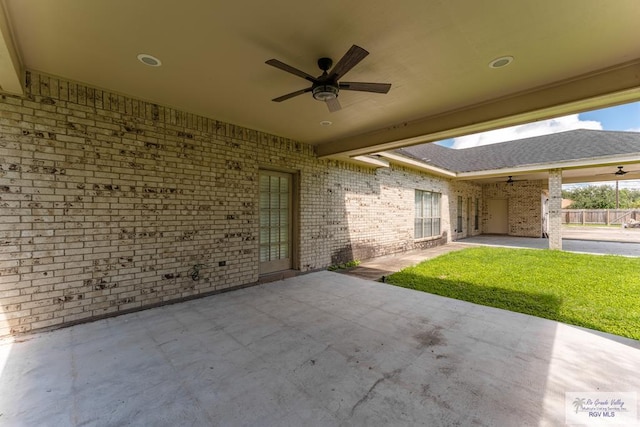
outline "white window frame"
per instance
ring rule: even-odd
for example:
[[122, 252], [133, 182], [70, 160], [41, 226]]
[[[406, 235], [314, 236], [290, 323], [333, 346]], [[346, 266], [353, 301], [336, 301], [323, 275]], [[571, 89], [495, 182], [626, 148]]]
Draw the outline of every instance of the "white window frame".
[[436, 238], [442, 235], [441, 224], [441, 209], [442, 193], [415, 189], [414, 218], [414, 238], [415, 240]]

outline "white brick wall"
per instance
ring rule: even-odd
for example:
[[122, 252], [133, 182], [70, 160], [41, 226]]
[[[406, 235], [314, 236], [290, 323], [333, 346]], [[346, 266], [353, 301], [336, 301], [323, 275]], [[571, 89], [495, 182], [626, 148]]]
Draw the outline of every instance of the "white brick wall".
[[[455, 203], [449, 199], [449, 194], [480, 197], [481, 187], [468, 183], [454, 183], [400, 167], [376, 170], [341, 162], [317, 159], [308, 145], [35, 73], [27, 73], [27, 98], [2, 96], [0, 106], [0, 335], [59, 325], [257, 282], [258, 274], [257, 176], [260, 168], [298, 171], [300, 184], [300, 228], [299, 269], [306, 272], [349, 259], [359, 259], [437, 243], [433, 240], [413, 241], [414, 189], [443, 192], [443, 229], [451, 240], [451, 224], [455, 222]], [[193, 281], [188, 273], [194, 264], [204, 264], [199, 281]]]

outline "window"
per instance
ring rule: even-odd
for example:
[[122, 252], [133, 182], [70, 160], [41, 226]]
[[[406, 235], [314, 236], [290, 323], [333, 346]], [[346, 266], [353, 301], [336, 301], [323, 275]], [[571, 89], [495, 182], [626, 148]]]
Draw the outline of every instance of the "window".
[[475, 206], [474, 225], [474, 230], [476, 230], [476, 232], [479, 228], [479, 200], [477, 197], [475, 200]]
[[441, 235], [440, 226], [440, 204], [441, 194], [439, 193], [417, 190], [415, 192], [415, 219], [414, 232], [416, 240], [417, 239]]
[[467, 200], [466, 213], [467, 229], [467, 233], [469, 233], [472, 228], [472, 206], [473, 206], [471, 197], [468, 197]]
[[457, 201], [457, 231], [458, 233], [462, 233], [463, 229], [463, 200], [462, 196], [458, 196]]
[[259, 241], [259, 256], [260, 264], [259, 269], [261, 275], [291, 268], [292, 222], [291, 204], [292, 194], [292, 178], [290, 174], [264, 170], [259, 172], [259, 224], [260, 228]]

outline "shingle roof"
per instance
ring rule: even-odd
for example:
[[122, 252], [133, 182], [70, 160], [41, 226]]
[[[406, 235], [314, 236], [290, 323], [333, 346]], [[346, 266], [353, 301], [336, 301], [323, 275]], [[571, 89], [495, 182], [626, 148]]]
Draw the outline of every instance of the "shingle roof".
[[583, 160], [617, 155], [634, 154], [640, 154], [640, 133], [630, 132], [586, 130], [580, 129], [553, 134], [463, 149], [452, 149], [431, 143], [398, 149], [397, 153], [419, 160], [427, 164], [455, 172], [472, 172], [525, 166], [576, 160]]

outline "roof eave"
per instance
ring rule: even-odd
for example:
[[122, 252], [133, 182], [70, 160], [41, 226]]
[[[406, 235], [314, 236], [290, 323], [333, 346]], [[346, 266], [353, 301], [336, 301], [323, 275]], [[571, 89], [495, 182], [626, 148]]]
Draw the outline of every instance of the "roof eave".
[[621, 155], [615, 155], [602, 157], [564, 161], [560, 161], [551, 163], [542, 163], [506, 168], [477, 171], [461, 172], [457, 172], [448, 170], [427, 164], [422, 161], [393, 152], [381, 152], [376, 154], [398, 164], [410, 167], [440, 177], [457, 180], [473, 180], [524, 174], [545, 172], [552, 169], [576, 169], [612, 165], [619, 165], [640, 162], [640, 153], [636, 153]]
[[419, 160], [391, 152], [380, 152], [376, 154], [397, 163], [435, 175], [446, 178], [456, 178], [458, 173], [430, 165]]

